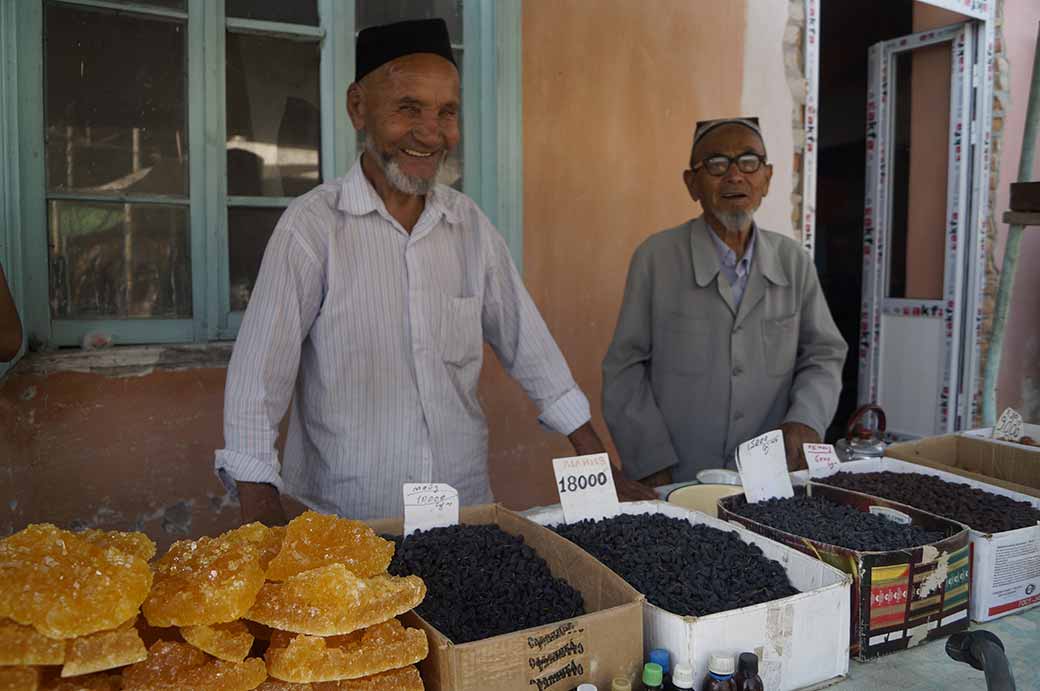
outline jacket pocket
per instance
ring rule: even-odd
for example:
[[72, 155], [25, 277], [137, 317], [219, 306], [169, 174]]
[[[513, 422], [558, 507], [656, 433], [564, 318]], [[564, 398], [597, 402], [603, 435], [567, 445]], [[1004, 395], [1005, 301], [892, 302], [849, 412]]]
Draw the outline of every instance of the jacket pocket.
[[652, 358], [657, 359], [660, 367], [679, 374], [694, 375], [702, 374], [708, 369], [711, 359], [710, 333], [711, 329], [709, 320], [696, 318], [674, 312], [669, 314], [659, 330], [654, 344]]
[[765, 369], [769, 375], [777, 377], [786, 375], [793, 369], [797, 358], [799, 331], [799, 315], [796, 313], [785, 317], [774, 319], [764, 319], [762, 323], [762, 333]]
[[480, 299], [476, 297], [445, 298], [442, 322], [442, 356], [444, 361], [461, 367], [481, 357], [483, 344]]

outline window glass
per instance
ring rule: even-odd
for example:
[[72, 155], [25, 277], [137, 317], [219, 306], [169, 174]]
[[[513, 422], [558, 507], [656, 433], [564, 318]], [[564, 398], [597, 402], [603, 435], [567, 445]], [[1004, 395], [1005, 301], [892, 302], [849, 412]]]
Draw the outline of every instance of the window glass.
[[230, 306], [232, 311], [244, 311], [254, 287], [266, 245], [284, 209], [280, 208], [230, 207], [228, 211], [229, 274]]
[[48, 189], [55, 192], [84, 192], [94, 194], [150, 194], [185, 195], [188, 187], [188, 145], [185, 102], [185, 34], [183, 21], [85, 10], [53, 3], [46, 8], [46, 152]]
[[192, 295], [187, 207], [151, 204], [97, 203], [54, 200], [48, 204], [51, 254], [51, 302], [53, 318], [63, 319], [186, 318], [192, 317]]
[[319, 26], [319, 17], [317, 7], [317, 0], [225, 0], [225, 15], [230, 18], [238, 18], [315, 26]]
[[228, 32], [227, 37], [227, 152], [228, 194], [232, 196], [297, 196], [320, 183], [321, 112], [320, 107], [320, 50], [318, 42], [305, 42]]

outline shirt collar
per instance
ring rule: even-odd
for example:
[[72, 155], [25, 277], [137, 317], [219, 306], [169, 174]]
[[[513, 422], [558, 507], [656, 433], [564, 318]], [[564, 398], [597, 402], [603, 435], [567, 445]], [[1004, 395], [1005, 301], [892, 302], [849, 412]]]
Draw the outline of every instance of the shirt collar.
[[744, 254], [739, 260], [734, 250], [724, 243], [718, 235], [709, 228], [709, 234], [714, 243], [720, 264], [734, 269], [738, 275], [744, 275], [748, 273], [753, 260], [756, 240], [758, 234], [756, 225], [752, 223], [750, 235]]
[[[351, 215], [362, 216], [381, 209], [385, 212], [385, 204], [363, 172], [360, 155], [342, 181], [338, 208]], [[456, 193], [449, 188], [437, 183], [426, 197], [427, 207], [442, 215], [448, 223], [455, 224], [459, 223], [460, 217], [457, 207]]]
[[[695, 282], [701, 287], [707, 286], [721, 270], [720, 257], [715, 245], [710, 238], [718, 239], [702, 215], [690, 221], [692, 258]], [[788, 285], [789, 281], [780, 263], [777, 244], [782, 238], [761, 232], [755, 224], [754, 229], [755, 247], [753, 261], [750, 261], [751, 274], [756, 270], [775, 285]], [[750, 244], [745, 256], [750, 258]]]

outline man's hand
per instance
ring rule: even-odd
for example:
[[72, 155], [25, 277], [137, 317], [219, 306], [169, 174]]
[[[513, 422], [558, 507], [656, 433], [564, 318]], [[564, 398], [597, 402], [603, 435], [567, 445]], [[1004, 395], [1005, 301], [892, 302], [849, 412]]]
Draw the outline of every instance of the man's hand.
[[788, 470], [795, 471], [807, 468], [802, 445], [808, 443], [821, 443], [820, 435], [813, 429], [803, 424], [795, 422], [782, 423], [780, 428], [783, 433], [786, 453]]
[[[611, 464], [611, 469], [616, 491], [620, 501], [657, 500], [656, 494], [650, 487], [625, 477], [617, 467]], [[583, 425], [568, 436], [577, 455], [586, 455], [607, 452], [604, 445], [590, 422]]]
[[276, 487], [270, 484], [250, 482], [238, 482], [237, 486], [243, 524], [254, 522], [259, 522], [268, 526], [284, 525], [288, 522]]

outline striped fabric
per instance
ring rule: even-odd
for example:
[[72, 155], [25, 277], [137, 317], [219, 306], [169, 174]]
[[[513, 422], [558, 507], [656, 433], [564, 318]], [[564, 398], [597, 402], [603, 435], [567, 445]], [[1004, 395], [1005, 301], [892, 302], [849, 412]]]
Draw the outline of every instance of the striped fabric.
[[[269, 242], [230, 363], [225, 394], [225, 448], [217, 452], [215, 466], [224, 479], [270, 483], [317, 510], [361, 518], [401, 515], [403, 482], [446, 482], [457, 488], [463, 505], [491, 500], [487, 466], [487, 426], [477, 393], [485, 340], [538, 407], [542, 425], [567, 435], [590, 419], [589, 405], [521, 280], [502, 238], [471, 199], [445, 186], [436, 186], [411, 234], [392, 218], [356, 163], [345, 177], [322, 185], [294, 201], [281, 218]], [[285, 454], [280, 464], [275, 447], [278, 424], [293, 399]]]
[[714, 243], [719, 260], [721, 272], [730, 287], [734, 310], [738, 310], [747, 285], [753, 259], [757, 234], [757, 228], [753, 223], [750, 235], [743, 257], [738, 261], [735, 251], [725, 244], [714, 231], [708, 232]]

